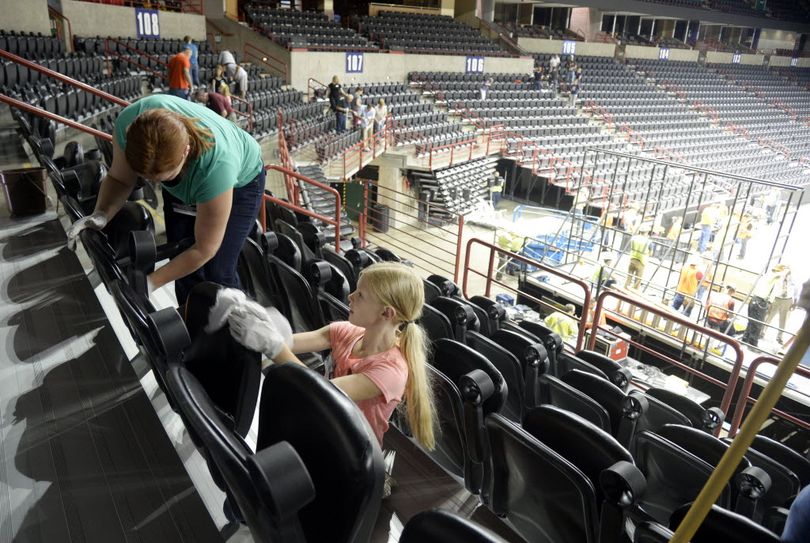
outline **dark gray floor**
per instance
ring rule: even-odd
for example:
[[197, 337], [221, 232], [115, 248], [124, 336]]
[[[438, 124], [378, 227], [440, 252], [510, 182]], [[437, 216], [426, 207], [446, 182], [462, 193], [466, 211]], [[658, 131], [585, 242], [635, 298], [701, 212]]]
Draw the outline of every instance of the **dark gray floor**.
[[[0, 218], [0, 440], [0, 542], [194, 542], [223, 541], [122, 349], [76, 256], [65, 247], [65, 234], [52, 209], [44, 215], [26, 219]], [[21, 165], [27, 160], [19, 144], [2, 146], [0, 170]], [[15, 139], [3, 129], [3, 142]]]

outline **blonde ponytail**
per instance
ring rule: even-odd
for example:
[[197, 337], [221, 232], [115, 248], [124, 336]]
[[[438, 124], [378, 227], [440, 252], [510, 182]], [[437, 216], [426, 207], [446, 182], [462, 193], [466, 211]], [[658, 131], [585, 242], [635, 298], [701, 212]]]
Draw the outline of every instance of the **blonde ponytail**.
[[435, 446], [434, 426], [436, 418], [432, 388], [426, 366], [427, 362], [427, 337], [422, 327], [415, 322], [421, 315], [424, 302], [424, 289], [422, 281], [411, 268], [399, 263], [385, 262], [374, 264], [363, 271], [362, 276], [374, 295], [383, 305], [393, 308], [400, 323], [399, 348], [408, 366], [408, 377], [405, 388], [404, 405], [409, 426], [416, 440], [426, 448], [432, 450]]
[[407, 362], [409, 371], [405, 391], [405, 406], [408, 422], [414, 437], [427, 449], [432, 450], [435, 446], [434, 425], [436, 416], [434, 406], [432, 388], [426, 367], [427, 337], [421, 326], [415, 323], [407, 323], [400, 337], [400, 350]]

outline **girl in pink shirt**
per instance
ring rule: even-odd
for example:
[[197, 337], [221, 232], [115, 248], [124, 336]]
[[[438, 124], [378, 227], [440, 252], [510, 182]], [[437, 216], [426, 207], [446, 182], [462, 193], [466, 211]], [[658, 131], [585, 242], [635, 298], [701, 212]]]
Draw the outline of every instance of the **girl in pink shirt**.
[[409, 268], [401, 263], [375, 263], [360, 274], [356, 290], [349, 295], [349, 321], [332, 323], [316, 331], [294, 334], [290, 346], [286, 345], [270, 319], [262, 319], [262, 333], [257, 335], [256, 315], [235, 312], [229, 319], [232, 333], [236, 339], [249, 348], [266, 353], [276, 362], [300, 362], [294, 353], [315, 352], [331, 348], [334, 367], [332, 382], [353, 400], [366, 417], [381, 445], [392, 412], [404, 398], [408, 423], [415, 438], [428, 449], [433, 449], [435, 442], [433, 428], [435, 418], [432, 395], [426, 371], [426, 337], [422, 327], [415, 322], [421, 315], [424, 297], [422, 280]]

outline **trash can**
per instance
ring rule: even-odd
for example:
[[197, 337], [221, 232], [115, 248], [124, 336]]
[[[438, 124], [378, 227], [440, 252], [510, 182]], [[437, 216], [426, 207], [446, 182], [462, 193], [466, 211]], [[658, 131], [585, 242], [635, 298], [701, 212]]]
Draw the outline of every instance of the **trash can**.
[[0, 184], [2, 184], [8, 207], [12, 217], [20, 217], [44, 213], [46, 209], [47, 194], [46, 189], [47, 172], [44, 168], [39, 167], [35, 168], [29, 168], [0, 171]]
[[390, 208], [387, 206], [379, 204], [373, 204], [369, 206], [369, 213], [368, 222], [377, 232], [384, 233], [388, 232], [390, 224]]

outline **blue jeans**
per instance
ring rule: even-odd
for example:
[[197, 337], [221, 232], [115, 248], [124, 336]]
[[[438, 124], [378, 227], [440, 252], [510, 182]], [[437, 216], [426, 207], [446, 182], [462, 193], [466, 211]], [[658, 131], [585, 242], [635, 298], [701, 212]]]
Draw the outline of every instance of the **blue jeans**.
[[188, 89], [169, 89], [166, 93], [181, 98], [188, 100], [189, 98], [189, 93]]
[[700, 234], [698, 252], [703, 253], [706, 249], [708, 244], [711, 238], [712, 232], [712, 227], [709, 225], [701, 225], [701, 230]]
[[190, 72], [194, 86], [199, 86], [199, 66], [196, 64], [192, 64], [191, 67]]
[[684, 294], [676, 292], [673, 298], [673, 302], [672, 307], [676, 310], [680, 310], [683, 305], [683, 312], [687, 317], [690, 316], [692, 309], [694, 305], [694, 301], [690, 298], [686, 298]]
[[343, 133], [346, 128], [346, 114], [343, 112], [337, 111], [335, 112], [336, 124], [336, 133]]
[[493, 207], [497, 207], [497, 206], [501, 199], [502, 193], [499, 191], [494, 191], [496, 192], [491, 192], [491, 196]]
[[[182, 306], [195, 285], [204, 281], [211, 281], [226, 287], [241, 288], [236, 268], [239, 255], [246, 238], [256, 222], [264, 193], [265, 181], [265, 171], [263, 166], [260, 172], [250, 183], [242, 187], [233, 189], [232, 209], [221, 245], [214, 257], [197, 270], [187, 276], [175, 281], [175, 288], [178, 304]], [[183, 204], [180, 200], [171, 195], [164, 189], [163, 194], [167, 241], [171, 243], [194, 237], [195, 217], [178, 213], [174, 208], [174, 204]]]

